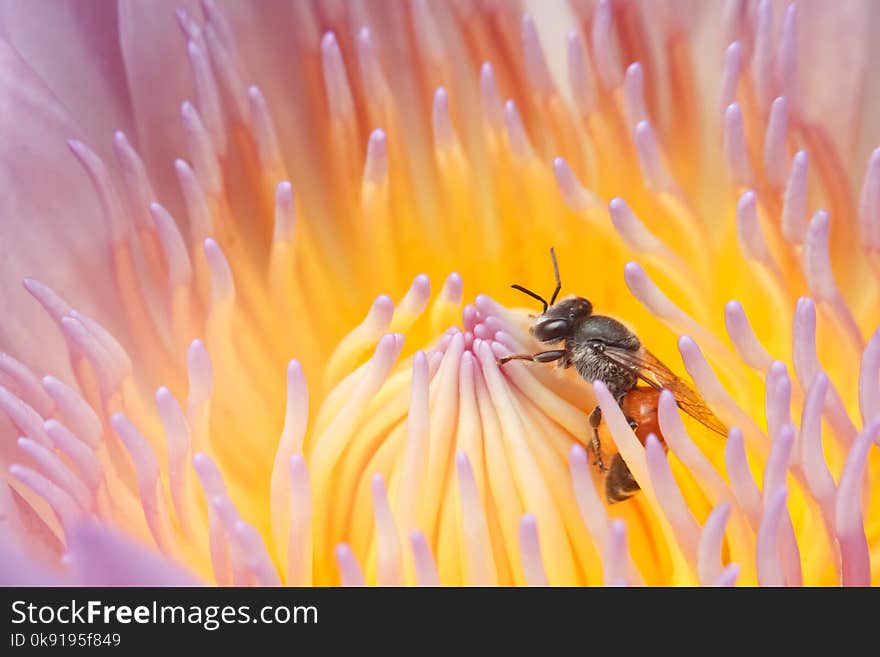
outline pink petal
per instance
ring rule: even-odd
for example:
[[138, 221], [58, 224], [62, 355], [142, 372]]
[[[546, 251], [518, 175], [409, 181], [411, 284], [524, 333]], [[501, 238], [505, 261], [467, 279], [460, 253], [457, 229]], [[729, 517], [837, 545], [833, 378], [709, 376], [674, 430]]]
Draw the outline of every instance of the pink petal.
[[179, 114], [180, 103], [185, 100], [196, 100], [196, 91], [187, 57], [186, 43], [177, 25], [175, 7], [182, 7], [197, 17], [200, 13], [197, 0], [169, 0], [145, 3], [138, 0], [120, 0], [118, 9], [119, 45], [130, 88], [133, 117], [132, 135], [139, 153], [143, 159], [154, 188], [162, 203], [174, 217], [186, 217], [171, 163], [181, 154], [180, 149], [185, 142], [185, 132]]
[[730, 587], [734, 586], [739, 575], [740, 567], [738, 564], [732, 564], [726, 568], [714, 583], [713, 585], [717, 587]]
[[707, 519], [700, 536], [697, 554], [697, 570], [700, 582], [704, 585], [709, 585], [718, 580], [722, 573], [722, 566], [719, 558], [723, 544], [725, 531], [731, 508], [727, 502], [714, 508]]
[[440, 583], [433, 557], [424, 535], [421, 531], [414, 531], [410, 533], [410, 538], [417, 583], [421, 586], [428, 586], [439, 587]]
[[756, 561], [759, 584], [763, 586], [783, 586], [785, 581], [784, 574], [779, 552], [779, 538], [783, 515], [787, 513], [785, 505], [787, 493], [786, 488], [779, 488], [768, 495], [768, 500], [757, 536], [756, 543]]
[[36, 586], [51, 586], [64, 585], [58, 573], [53, 572], [41, 566], [33, 560], [30, 550], [12, 541], [4, 540], [0, 542], [0, 586], [5, 587]]
[[[39, 566], [57, 564], [60, 558], [63, 548], [53, 511], [41, 498], [26, 487], [9, 485], [9, 481], [2, 481], [0, 485], [0, 512], [5, 518], [3, 525], [3, 539], [0, 544], [10, 544], [17, 540], [26, 545], [29, 559]], [[50, 527], [44, 519], [44, 513], [46, 518], [51, 516], [55, 527]], [[41, 506], [41, 511], [36, 510], [32, 504]], [[0, 569], [0, 580], [5, 576]]]
[[103, 525], [95, 523], [85, 523], [78, 526], [73, 532], [70, 540], [69, 551], [77, 585], [93, 586], [205, 586], [196, 576], [178, 564]]
[[837, 537], [840, 545], [842, 565], [842, 585], [847, 586], [869, 586], [871, 582], [871, 569], [869, 547], [863, 515], [862, 487], [864, 479], [868, 454], [872, 443], [880, 432], [880, 419], [876, 419], [860, 433], [851, 449], [840, 477], [836, 500], [835, 520]]
[[110, 155], [112, 131], [118, 129], [128, 132], [132, 126], [128, 83], [119, 45], [117, 6], [115, 2], [59, 2], [55, 0], [11, 0], [0, 6], [0, 19], [10, 43], [51, 91], [81, 129], [87, 141], [98, 145], [97, 151], [105, 158]]
[[629, 555], [626, 536], [626, 527], [624, 521], [619, 518], [611, 522], [603, 553], [603, 585], [608, 586], [616, 586], [627, 581], [627, 568], [629, 561]]
[[21, 285], [25, 277], [38, 275], [43, 282], [59, 290], [68, 302], [88, 314], [104, 319], [97, 307], [113, 307], [116, 298], [107, 250], [107, 234], [99, 205], [87, 177], [68, 150], [66, 139], [83, 134], [49, 90], [8, 44], [0, 41], [0, 95], [3, 99], [4, 122], [16, 129], [0, 131], [0, 241], [7, 246], [0, 264], [0, 309], [5, 317], [13, 317], [17, 320], [0, 324], [0, 345], [37, 374], [50, 371], [70, 381], [66, 348], [58, 330], [49, 316]]
[[[833, 142], [841, 151], [842, 161], [851, 163], [854, 170], [861, 167], [880, 138], [876, 116], [880, 99], [880, 76], [876, 76], [876, 63], [880, 45], [875, 37], [880, 26], [880, 8], [874, 0], [851, 0], [835, 5], [833, 12], [824, 2], [802, 2], [798, 4], [797, 33], [798, 70], [797, 74], [802, 100], [802, 112], [805, 118], [827, 130]], [[777, 7], [779, 17], [788, 0], [778, 0], [781, 6]]]
[[656, 498], [672, 529], [676, 539], [684, 555], [692, 566], [696, 566], [700, 528], [687, 505], [671, 470], [663, 448], [654, 434], [649, 434], [646, 443], [646, 463]]
[[543, 558], [541, 553], [538, 534], [537, 521], [534, 515], [527, 514], [520, 520], [519, 531], [520, 557], [527, 584], [531, 586], [548, 586], [547, 576], [544, 569]]
[[366, 585], [363, 572], [356, 558], [347, 544], [341, 543], [336, 548], [335, 553], [342, 586], [353, 587], [362, 587]]

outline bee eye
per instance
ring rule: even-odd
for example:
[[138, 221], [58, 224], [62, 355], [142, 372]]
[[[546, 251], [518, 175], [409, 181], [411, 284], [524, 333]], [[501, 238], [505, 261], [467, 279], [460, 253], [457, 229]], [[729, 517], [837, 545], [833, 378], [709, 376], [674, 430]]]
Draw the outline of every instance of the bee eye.
[[564, 319], [554, 319], [552, 320], [546, 320], [535, 325], [532, 329], [532, 333], [539, 341], [554, 341], [563, 339], [570, 329], [570, 323]]

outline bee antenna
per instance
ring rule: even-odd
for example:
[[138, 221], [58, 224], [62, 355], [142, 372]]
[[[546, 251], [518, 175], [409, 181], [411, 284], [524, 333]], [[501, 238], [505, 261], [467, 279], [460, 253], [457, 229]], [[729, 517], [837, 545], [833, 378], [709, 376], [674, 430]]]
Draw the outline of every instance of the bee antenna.
[[511, 287], [537, 300], [543, 304], [543, 312], [546, 312], [548, 308], [548, 304], [546, 300], [542, 297], [536, 293], [531, 291], [524, 287], [516, 284], [512, 284]]
[[556, 287], [552, 296], [550, 303], [550, 306], [554, 304], [561, 289], [561, 283], [558, 265], [556, 256], [555, 251], [553, 247], [551, 247], [550, 252], [553, 265], [556, 283]]

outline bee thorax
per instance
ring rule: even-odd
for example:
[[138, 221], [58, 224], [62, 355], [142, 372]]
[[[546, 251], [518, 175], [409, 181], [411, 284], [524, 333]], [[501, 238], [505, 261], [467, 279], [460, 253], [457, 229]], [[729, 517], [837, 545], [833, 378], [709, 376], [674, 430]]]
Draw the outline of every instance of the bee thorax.
[[620, 366], [602, 356], [602, 351], [589, 343], [582, 343], [575, 341], [569, 341], [568, 348], [571, 355], [569, 359], [573, 363], [581, 377], [590, 383], [597, 380], [604, 383], [614, 397], [618, 397], [634, 387], [637, 381], [637, 375], [631, 370]]

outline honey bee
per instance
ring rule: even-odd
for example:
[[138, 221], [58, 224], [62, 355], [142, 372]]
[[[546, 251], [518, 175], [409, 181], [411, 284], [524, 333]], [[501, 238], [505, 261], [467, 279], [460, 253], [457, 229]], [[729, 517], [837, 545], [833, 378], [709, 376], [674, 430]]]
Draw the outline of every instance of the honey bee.
[[[723, 436], [727, 436], [727, 428], [711, 411], [700, 396], [643, 346], [636, 335], [615, 318], [594, 314], [591, 302], [581, 296], [556, 301], [562, 286], [555, 251], [551, 248], [556, 287], [549, 303], [543, 297], [520, 285], [511, 286], [543, 304], [543, 311], [533, 322], [529, 332], [539, 341], [557, 348], [532, 354], [512, 354], [499, 359], [502, 365], [512, 360], [525, 360], [542, 363], [556, 362], [563, 368], [574, 366], [581, 377], [590, 383], [597, 380], [603, 382], [622, 410], [643, 446], [651, 432], [666, 446], [658, 422], [659, 394], [664, 388], [672, 392], [680, 409], [709, 429]], [[602, 457], [599, 430], [602, 419], [601, 408], [597, 405], [588, 416], [591, 429], [590, 449], [594, 456], [594, 464], [605, 473], [606, 498], [610, 504], [628, 499], [640, 489], [620, 454], [615, 454], [607, 468]]]

